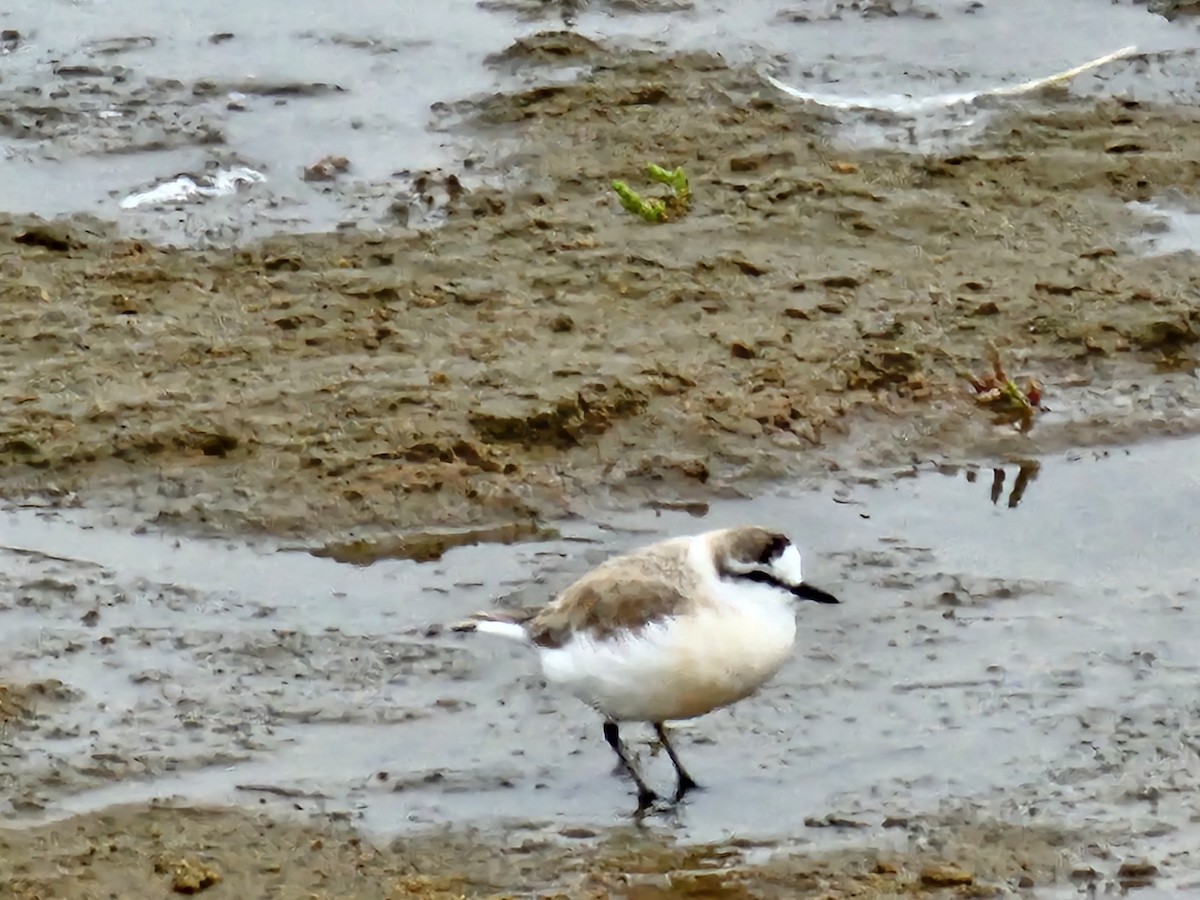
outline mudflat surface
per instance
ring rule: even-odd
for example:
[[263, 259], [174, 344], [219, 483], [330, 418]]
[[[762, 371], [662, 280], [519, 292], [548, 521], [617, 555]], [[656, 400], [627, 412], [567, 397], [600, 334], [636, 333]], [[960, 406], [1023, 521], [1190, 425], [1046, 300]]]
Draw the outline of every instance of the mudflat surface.
[[[6, 876], [32, 896], [105, 896], [100, 885], [124, 884], [139, 897], [170, 883], [181, 864], [219, 872], [231, 897], [251, 884], [292, 896], [317, 883], [332, 896], [372, 896], [412, 875], [430, 896], [529, 894], [676, 896], [703, 889], [737, 896], [902, 896], [919, 887], [926, 866], [949, 865], [964, 896], [1036, 887], [1038, 898], [1139, 880], [1179, 890], [1195, 884], [1196, 719], [1183, 697], [1195, 676], [1197, 492], [1194, 437], [1120, 451], [1061, 455], [1010, 469], [922, 467], [716, 503], [705, 512], [626, 513], [568, 526], [559, 540], [452, 549], [441, 562], [384, 561], [362, 570], [303, 554], [108, 529], [84, 512], [11, 511], [3, 520], [3, 643], [20, 710], [6, 729]], [[493, 602], [535, 605], [605, 555], [658, 537], [755, 519], [806, 534], [810, 578], [843, 596], [843, 606], [801, 609], [801, 647], [771, 687], [753, 701], [678, 728], [679, 749], [705, 787], [677, 810], [634, 822], [630, 786], [616, 776], [595, 715], [544, 688], [525, 649], [492, 638], [441, 633], [433, 627]], [[626, 729], [654, 782], [671, 778], [668, 764], [640, 728]]]
[[[9, 882], [12, 897], [152, 897], [203, 892], [207, 896], [433, 898], [537, 896], [666, 898], [671, 897], [861, 897], [894, 898], [951, 891], [961, 896], [994, 896], [983, 880], [997, 883], [994, 874], [1016, 872], [1028, 882], [1053, 870], [1063, 835], [1038, 829], [957, 828], [940, 852], [841, 851], [812, 858], [799, 853], [768, 864], [744, 865], [756, 848], [738, 840], [710, 845], [680, 845], [664, 834], [653, 837], [625, 828], [598, 842], [583, 829], [550, 839], [516, 829], [504, 840], [484, 841], [452, 833], [375, 846], [342, 825], [316, 829], [248, 814], [162, 808], [145, 811], [118, 810], [59, 829], [0, 836], [7, 861], [29, 852], [38, 862], [15, 867], [19, 875]], [[960, 840], [988, 850], [976, 857], [979, 867], [971, 871], [941, 862], [943, 853], [957, 851]], [[231, 859], [226, 852], [231, 845], [254, 848]]]
[[[1194, 299], [1198, 276], [1188, 254], [1148, 256], [1135, 240], [1146, 219], [1123, 205], [1194, 185], [1200, 125], [1192, 110], [1109, 100], [1054, 103], [1043, 111], [1000, 115], [985, 145], [947, 157], [831, 149], [826, 123], [764, 86], [757, 73], [705, 53], [616, 52], [561, 32], [526, 40], [507, 54], [526, 65], [563, 59], [591, 66], [591, 78], [468, 102], [455, 113], [485, 135], [520, 138], [504, 166], [527, 177], [525, 188], [452, 190], [440, 229], [281, 237], [233, 250], [163, 249], [81, 224], [41, 226], [18, 219], [0, 225], [6, 402], [0, 427], [9, 495], [39, 491], [117, 506], [144, 520], [329, 539], [421, 528], [530, 521], [611, 493], [698, 495], [749, 480], [924, 454], [1019, 453], [1193, 428], [1190, 350], [1200, 331]], [[985, 370], [987, 341], [995, 341], [1015, 372], [1042, 379], [1050, 414], [1026, 437], [1000, 429], [970, 399], [965, 373]], [[617, 176], [646, 189], [640, 170], [650, 161], [685, 165], [693, 186], [694, 207], [677, 222], [652, 227], [620, 210], [606, 185]], [[1156, 366], [1183, 370], [1182, 380], [1151, 380]], [[461, 175], [431, 175], [428, 193]]]
[[[202, 54], [156, 19], [146, 35], [116, 41], [93, 6], [48, 5], [31, 21], [1, 21], [0, 131], [5, 143], [0, 230], [0, 493], [0, 654], [0, 897], [285, 896], [908, 896], [916, 894], [1071, 896], [1086, 887], [1188, 890], [1197, 882], [1195, 712], [1185, 701], [1195, 677], [1197, 276], [1191, 242], [1200, 142], [1190, 18], [1169, 22], [1135, 5], [1071, 3], [1058, 41], [1040, 4], [746, 4], [728, 16], [709, 4], [515, 3], [471, 7], [454, 42], [439, 42], [436, 22], [414, 22], [412, 45], [380, 26], [365, 37], [326, 19], [284, 32], [260, 9], [210, 8]], [[683, 753], [708, 788], [673, 815], [637, 825], [589, 713], [545, 692], [521, 648], [440, 634], [436, 626], [497, 599], [535, 604], [607, 554], [659, 536], [749, 520], [778, 523], [812, 551], [808, 568], [848, 600], [842, 608], [804, 611], [805, 644], [767, 695], [679, 730]], [[1062, 89], [910, 117], [896, 96], [989, 87], [1049, 73], [1136, 40], [1149, 50]], [[985, 372], [990, 341], [1016, 374], [1041, 380], [1045, 405], [1026, 434], [974, 402], [964, 375]], [[617, 177], [650, 194], [646, 163], [686, 167], [693, 205], [678, 221], [650, 226], [621, 211], [607, 185]], [[227, 196], [122, 208], [121, 201], [186, 170], [197, 180], [242, 165], [266, 177]], [[855, 111], [806, 106], [763, 83], [762, 67], [799, 86], [880, 105]], [[370, 90], [423, 76], [408, 113], [381, 111]], [[657, 780], [669, 774], [659, 753], [635, 737]], [[269, 50], [255, 73], [238, 64], [247, 45]], [[309, 178], [302, 170], [329, 152], [349, 156]]]

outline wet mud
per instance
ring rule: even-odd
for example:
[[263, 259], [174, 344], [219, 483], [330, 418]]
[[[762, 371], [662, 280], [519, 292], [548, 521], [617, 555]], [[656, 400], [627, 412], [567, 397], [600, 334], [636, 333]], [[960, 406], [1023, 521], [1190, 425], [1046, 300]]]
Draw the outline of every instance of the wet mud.
[[[1120, 450], [1065, 454], [1009, 468], [923, 466], [712, 504], [699, 520], [694, 510], [625, 513], [565, 526], [561, 538], [514, 545], [458, 547], [436, 562], [384, 561], [364, 570], [304, 554], [105, 528], [86, 512], [12, 511], [4, 519], [3, 652], [24, 688], [24, 711], [4, 732], [10, 847], [19, 848], [133, 822], [105, 875], [166, 883], [153, 861], [168, 851], [236, 877], [294, 884], [311, 877], [310, 864], [348, 873], [347, 862], [286, 852], [278, 842], [310, 843], [328, 828], [354, 827], [382, 876], [454, 877], [468, 896], [554, 888], [583, 896], [590, 877], [618, 896], [685, 895], [703, 885], [737, 896], [845, 896], [897, 896], [918, 888], [927, 865], [965, 873], [944, 887], [968, 897], [1035, 887], [1046, 898], [1082, 885], [1120, 885], [1123, 866], [1153, 865], [1144, 882], [1166, 888], [1195, 882], [1195, 810], [1200, 789], [1194, 708], [1180, 701], [1195, 676], [1197, 493], [1193, 438]], [[845, 597], [844, 606], [802, 611], [801, 649], [763, 696], [677, 729], [681, 752], [705, 788], [676, 810], [636, 823], [631, 788], [615, 775], [594, 714], [544, 688], [526, 651], [502, 641], [444, 632], [439, 626], [485, 604], [535, 605], [608, 553], [662, 536], [749, 520], [780, 523], [804, 535], [811, 579]], [[524, 853], [521, 873], [474, 870], [457, 842], [496, 849], [499, 838]], [[628, 730], [653, 779], [670, 779], [670, 767], [648, 735]], [[251, 855], [205, 830], [225, 827], [272, 833]], [[191, 807], [258, 809], [265, 821], [236, 812], [181, 813], [137, 805], [163, 802]], [[33, 860], [4, 874], [46, 887]]]
[[[52, 838], [42, 829], [15, 836], [0, 834], [6, 862], [26, 853], [37, 862], [14, 865], [13, 897], [75, 896], [82, 885], [93, 896], [154, 896], [201, 893], [212, 887], [211, 896], [255, 896], [264, 890], [279, 898], [329, 897], [434, 898], [541, 896], [658, 898], [843, 897], [897, 898], [911, 896], [979, 897], [1000, 895], [1008, 884], [1030, 884], [1056, 870], [1055, 850], [1064, 836], [1031, 828], [1025, 835], [1004, 827], [961, 829], [936, 851], [918, 851], [905, 859], [893, 851], [840, 851], [816, 859], [800, 853], [764, 863], [746, 863], [756, 849], [740, 841], [682, 846], [666, 834], [652, 836], [626, 829], [598, 841], [584, 830], [549, 838], [517, 828], [502, 842], [481, 842], [469, 835], [447, 834], [373, 845], [342, 824], [320, 829], [243, 813], [154, 808], [147, 810], [114, 810], [103, 818], [78, 824], [68, 836]], [[974, 848], [974, 870], [940, 861], [959, 854], [961, 845]], [[253, 854], [230, 859], [213, 849], [235, 843], [256, 848]]]
[[[0, 139], [6, 140], [0, 226], [0, 390], [0, 817], [0, 898], [206, 895], [767, 897], [1032, 896], [1137, 888], [1144, 899], [1198, 885], [1195, 673], [1198, 339], [1193, 200], [1200, 177], [1193, 55], [1156, 51], [1072, 87], [917, 121], [887, 110], [840, 112], [799, 103], [763, 82], [763, 53], [714, 46], [706, 3], [483, 3], [462, 23], [452, 96], [417, 91], [403, 128], [372, 113], [368, 84], [398, 84], [440, 44], [346, 32], [327, 20], [281, 41], [258, 19], [233, 29], [212, 13], [201, 53], [159, 36], [116, 37], [93, 20], [62, 53], [51, 7], [33, 24], [0, 19]], [[807, 543], [815, 579], [849, 599], [828, 616], [805, 610], [798, 655], [764, 696], [680, 729], [681, 751], [706, 788], [676, 812], [639, 824], [592, 716], [544, 690], [521, 648], [442, 632], [441, 625], [490, 602], [535, 605], [607, 554], [656, 537], [753, 519], [775, 522]], [[746, 4], [769, 24], [771, 63], [787, 82], [896, 90], [1042, 75], [996, 62], [902, 58], [986, 5]], [[967, 377], [987, 372], [993, 344], [1014, 376], [1037, 378], [1044, 396], [1027, 433], [975, 401]], [[646, 164], [685, 167], [693, 194], [686, 214], [654, 226], [621, 210], [610, 181], [656, 196]], [[1186, 47], [1184, 10], [1105, 5], [1107, 17], [1153, 47]], [[806, 48], [850, 32], [872, 38], [809, 67]], [[128, 203], [187, 171], [187, 199]], [[251, 46], [278, 51], [253, 78], [228, 61]], [[656, 779], [670, 770], [648, 735], [630, 735]], [[303, 78], [278, 48], [299, 39], [314, 55]], [[65, 165], [91, 192], [84, 202], [55, 187]], [[503, 16], [505, 41], [473, 28]], [[1108, 31], [1064, 36], [1073, 52]], [[238, 166], [263, 176], [222, 188]], [[597, 23], [658, 44], [608, 38]], [[317, 143], [309, 116], [331, 125]]]
[[[583, 510], [588, 503], [626, 498], [697, 499], [765, 479], [895, 461], [896, 456], [1020, 453], [1194, 429], [1194, 345], [1200, 333], [1194, 267], [1187, 253], [1151, 257], [1136, 243], [1145, 218], [1127, 206], [1194, 185], [1200, 125], [1189, 110], [1118, 101], [1066, 102], [1002, 117], [987, 145], [948, 157], [831, 149], [818, 116], [765, 89], [755, 73], [709, 54], [662, 56], [569, 42], [594, 68], [591, 79], [473, 100], [445, 113], [502, 142], [519, 131], [521, 146], [504, 163], [527, 178], [523, 189], [470, 188], [467, 170], [416, 179], [427, 196], [442, 187], [445, 221], [438, 229], [276, 237], [228, 251], [167, 248], [118, 236], [101, 223], [0, 223], [3, 327], [12, 336], [1, 451], [9, 496], [34, 493], [117, 506], [139, 521], [346, 542], [419, 529], [529, 522]], [[971, 401], [966, 375], [986, 368], [988, 342], [996, 343], [1014, 371], [1043, 381], [1048, 412], [1028, 436], [998, 426]], [[652, 160], [686, 166], [695, 199], [681, 220], [652, 227], [621, 210], [607, 186], [618, 175], [649, 193], [638, 172]]]

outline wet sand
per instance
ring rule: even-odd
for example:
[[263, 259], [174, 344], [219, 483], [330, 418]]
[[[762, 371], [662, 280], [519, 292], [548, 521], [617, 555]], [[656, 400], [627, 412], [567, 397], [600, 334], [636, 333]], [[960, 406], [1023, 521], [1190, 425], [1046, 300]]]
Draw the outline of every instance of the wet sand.
[[[1186, 206], [1200, 176], [1200, 123], [1185, 91], [1192, 57], [1148, 58], [1073, 89], [918, 122], [807, 109], [764, 84], [752, 53], [713, 53], [699, 12], [680, 10], [674, 46], [640, 50], [560, 30], [530, 3], [488, 61], [459, 85], [465, 95], [494, 78], [498, 93], [440, 98], [436, 155], [401, 144], [414, 173], [302, 181], [310, 146], [273, 168], [245, 155], [201, 152], [195, 159], [269, 168], [268, 182], [205, 204], [45, 223], [17, 210], [0, 222], [3, 473], [0, 741], [5, 822], [0, 897], [160, 896], [164, 889], [295, 896], [908, 896], [917, 891], [1071, 896], [1082, 886], [1193, 885], [1196, 780], [1187, 697], [1194, 674], [1196, 374], [1196, 274], [1181, 228], [1165, 231], [1146, 212]], [[654, 537], [749, 519], [772, 519], [811, 544], [814, 571], [851, 600], [833, 616], [805, 615], [808, 642], [768, 695], [682, 731], [688, 757], [712, 784], [675, 817], [632, 828], [627, 797], [588, 713], [544, 692], [520, 649], [428, 631], [499, 596], [535, 604], [602, 556]], [[198, 69], [140, 95], [112, 74], [58, 73], [197, 124], [240, 115]], [[1027, 434], [974, 403], [964, 375], [984, 371], [991, 341], [1017, 373], [1043, 381], [1046, 405]], [[75, 172], [120, 146], [140, 163], [139, 129], [105, 131], [76, 88], [44, 102], [101, 129], [20, 134], [22, 154], [85, 148]], [[685, 166], [694, 202], [680, 220], [652, 227], [620, 211], [607, 183], [619, 177], [646, 191], [645, 163]], [[835, 56], [820, 72], [784, 66], [786, 80], [896, 86], [896, 59], [867, 70]], [[258, 94], [248, 120], [306, 132], [303, 117], [327, 96]], [[648, 37], [661, 15], [594, 3], [579, 16]], [[1148, 37], [1175, 26], [1118, 6], [1078, 47], [1146, 16]], [[918, 71], [928, 87], [1011, 74], [991, 58], [975, 72]], [[932, 21], [907, 5], [890, 28], [954, 27], [948, 6]], [[305, 233], [350, 215], [357, 228], [256, 238], [289, 217]], [[8, 137], [30, 102], [12, 90], [0, 102]], [[100, 213], [137, 185], [118, 166]], [[327, 146], [371, 170], [368, 144]], [[468, 30], [466, 58], [482, 63], [486, 41]]]
[[[113, 832], [122, 836], [96, 877], [161, 883], [160, 856], [208, 864], [229, 877], [300, 886], [319, 868], [335, 880], [360, 870], [334, 851], [352, 837], [369, 845], [371, 880], [411, 873], [456, 881], [468, 896], [553, 887], [578, 896], [587, 877], [634, 897], [670, 870], [685, 897], [694, 878], [737, 896], [780, 896], [811, 879], [801, 896], [894, 896], [909, 889], [925, 866], [940, 863], [971, 873], [975, 887], [1056, 886], [1121, 883], [1121, 867], [1151, 860], [1158, 885], [1180, 887], [1195, 882], [1196, 776], [1190, 711], [1178, 702], [1195, 678], [1196, 520], [1195, 439], [1041, 460], [1036, 470], [927, 467], [715, 504], [701, 520], [686, 511], [617, 514], [567, 527], [560, 540], [454, 549], [440, 563], [382, 562], [363, 570], [308, 556], [100, 527], [89, 513], [12, 512], [3, 523], [5, 595], [3, 652], [25, 683], [25, 712], [9, 730], [10, 824], [8, 858], [67, 834], [80, 848], [4, 874], [37, 880]], [[761, 698], [679, 729], [682, 753], [707, 787], [677, 812], [634, 826], [629, 786], [615, 776], [594, 715], [543, 687], [523, 649], [479, 636], [430, 633], [430, 628], [491, 602], [534, 605], [601, 556], [657, 537], [747, 520], [804, 524], [812, 579], [845, 597], [843, 607], [802, 610], [802, 646]], [[669, 766], [638, 729], [630, 732], [654, 780], [670, 778]], [[481, 861], [500, 847], [525, 846], [520, 870], [486, 869]], [[227, 827], [258, 835], [251, 853], [214, 835]], [[213, 812], [142, 811], [159, 799]], [[291, 852], [316, 840], [328, 841], [330, 855]], [[1155, 535], [1148, 545], [1130, 543], [1129, 533]]]
[[[669, 898], [674, 897], [767, 898], [820, 897], [997, 896], [1007, 877], [1015, 884], [1030, 884], [1054, 871], [1062, 834], [1034, 829], [1020, 835], [1002, 827], [955, 829], [938, 852], [839, 851], [812, 858], [800, 853], [768, 864], [743, 864], [756, 850], [737, 840], [711, 845], [679, 845], [666, 834], [650, 838], [628, 829], [615, 832], [598, 845], [579, 831], [550, 840], [514, 830], [503, 843], [450, 834], [374, 847], [340, 824], [320, 830], [243, 813], [159, 809], [139, 812], [116, 810], [101, 820], [85, 822], [51, 843], [42, 832], [0, 838], [6, 857], [33, 850], [40, 859], [15, 880], [16, 897], [93, 896], [151, 897], [168, 890], [217, 896], [256, 896], [264, 890], [279, 898], [335, 897], [434, 898], [537, 896]], [[941, 861], [964, 838], [976, 848], [990, 844], [973, 872]], [[213, 858], [232, 842], [255, 849], [228, 864]]]
[[[1056, 103], [1050, 111], [1003, 115], [986, 146], [948, 157], [830, 149], [819, 117], [764, 89], [758, 75], [705, 54], [670, 56], [617, 52], [553, 33], [513, 50], [526, 63], [543, 47], [594, 67], [592, 79], [466, 103], [457, 114], [485, 136], [519, 134], [525, 151], [507, 159], [530, 179], [525, 188], [456, 191], [437, 230], [278, 236], [234, 251], [165, 249], [76, 225], [6, 223], [2, 327], [20, 341], [7, 347], [6, 489], [117, 507], [133, 520], [331, 541], [396, 540], [396, 532], [543, 520], [611, 497], [701, 498], [759, 480], [921, 456], [1020, 454], [1194, 429], [1195, 276], [1189, 255], [1149, 256], [1135, 242], [1147, 220], [1123, 204], [1190, 188], [1200, 125], [1189, 110], [1112, 101]], [[1043, 380], [1048, 412], [1029, 436], [999, 427], [972, 401], [965, 375], [986, 370], [988, 341], [995, 341], [1015, 372]], [[650, 160], [686, 165], [696, 198], [688, 215], [665, 226], [649, 226], [617, 208], [607, 180], [620, 175], [646, 189], [638, 172]], [[428, 193], [451, 176], [471, 179], [463, 170], [430, 177]], [[1181, 371], [1182, 378], [1153, 378], [1157, 368]]]

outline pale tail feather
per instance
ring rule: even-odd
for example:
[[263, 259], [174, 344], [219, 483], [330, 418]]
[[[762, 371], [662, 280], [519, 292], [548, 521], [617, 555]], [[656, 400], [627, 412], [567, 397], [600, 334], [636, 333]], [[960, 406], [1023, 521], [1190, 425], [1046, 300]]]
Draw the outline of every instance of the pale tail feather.
[[476, 632], [493, 634], [519, 641], [529, 641], [529, 635], [524, 626], [520, 623], [518, 615], [501, 613], [482, 612], [473, 615], [467, 619], [451, 626], [452, 630], [462, 632]]

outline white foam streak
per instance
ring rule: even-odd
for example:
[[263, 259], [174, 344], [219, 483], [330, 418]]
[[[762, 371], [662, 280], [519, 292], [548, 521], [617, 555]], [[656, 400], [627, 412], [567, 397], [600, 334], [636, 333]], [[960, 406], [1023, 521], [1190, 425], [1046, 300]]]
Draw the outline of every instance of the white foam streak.
[[944, 93], [921, 98], [898, 94], [870, 96], [847, 96], [800, 90], [764, 73], [764, 79], [779, 90], [795, 98], [829, 108], [844, 110], [870, 110], [891, 112], [899, 115], [914, 116], [933, 111], [972, 104], [983, 98], [1019, 96], [1035, 92], [1049, 86], [1065, 82], [1111, 62], [1137, 55], [1137, 46], [1129, 46], [1052, 75], [1012, 85], [1005, 85], [977, 91]]
[[167, 182], [145, 191], [133, 194], [121, 200], [120, 205], [121, 209], [133, 209], [151, 206], [161, 206], [203, 199], [232, 195], [245, 186], [265, 182], [266, 178], [262, 173], [245, 166], [219, 170], [210, 176], [198, 180], [190, 175], [181, 175]]

